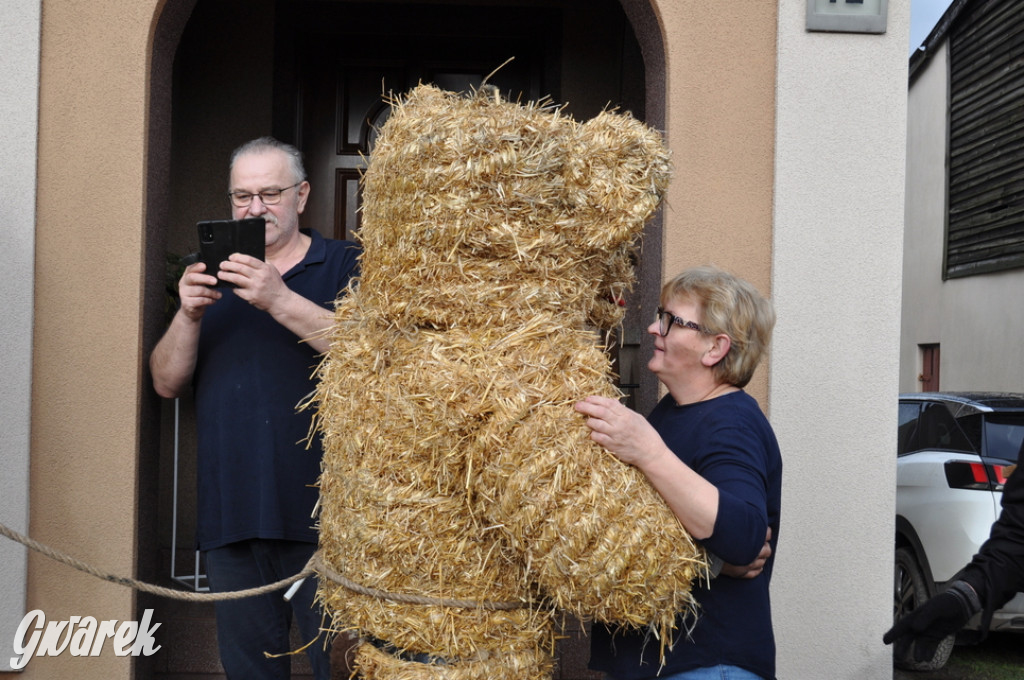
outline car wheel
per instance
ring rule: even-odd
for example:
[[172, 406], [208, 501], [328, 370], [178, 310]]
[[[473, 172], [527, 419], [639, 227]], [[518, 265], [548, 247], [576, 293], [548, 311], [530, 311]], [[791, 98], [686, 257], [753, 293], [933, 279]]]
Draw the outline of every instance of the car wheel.
[[[894, 620], [898, 620], [928, 600], [928, 590], [921, 570], [911, 550], [907, 548], [897, 548], [895, 556], [894, 610]], [[952, 651], [956, 635], [950, 635], [939, 644], [932, 659], [922, 662], [915, 662], [909, 651], [901, 658], [894, 655], [894, 663], [899, 668], [917, 671], [933, 671], [942, 668], [946, 663]]]

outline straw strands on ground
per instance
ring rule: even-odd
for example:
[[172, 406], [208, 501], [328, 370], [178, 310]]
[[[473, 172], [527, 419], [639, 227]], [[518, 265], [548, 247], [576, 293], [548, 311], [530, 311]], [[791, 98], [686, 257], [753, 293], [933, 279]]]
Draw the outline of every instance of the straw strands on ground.
[[692, 610], [691, 583], [705, 572], [704, 556], [641, 474], [591, 442], [585, 424], [571, 405], [589, 394], [617, 395], [600, 332], [622, 321], [618, 301], [633, 283], [631, 260], [642, 226], [659, 204], [669, 178], [668, 154], [658, 134], [626, 115], [607, 112], [582, 125], [549, 106], [505, 102], [489, 87], [468, 98], [422, 85], [394, 103], [364, 174], [361, 280], [337, 306], [329, 352], [319, 371], [315, 422], [325, 446], [320, 509], [321, 554], [332, 570], [351, 581], [389, 594], [425, 597], [425, 604], [363, 594], [322, 577], [319, 596], [337, 629], [354, 629], [368, 640], [355, 656], [362, 677], [400, 680], [549, 678], [559, 615], [650, 628], [666, 644], [675, 636], [674, 613]]

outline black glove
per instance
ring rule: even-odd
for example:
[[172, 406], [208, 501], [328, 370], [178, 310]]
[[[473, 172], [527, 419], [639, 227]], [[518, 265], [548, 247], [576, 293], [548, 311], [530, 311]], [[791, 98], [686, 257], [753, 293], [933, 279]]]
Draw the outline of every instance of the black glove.
[[884, 644], [896, 643], [895, 653], [898, 658], [906, 658], [908, 652], [912, 649], [914, 662], [926, 662], [933, 658], [937, 648], [943, 639], [961, 629], [972, 616], [981, 610], [981, 605], [978, 595], [970, 585], [963, 581], [954, 581], [947, 590], [930, 599], [897, 622], [883, 637]]

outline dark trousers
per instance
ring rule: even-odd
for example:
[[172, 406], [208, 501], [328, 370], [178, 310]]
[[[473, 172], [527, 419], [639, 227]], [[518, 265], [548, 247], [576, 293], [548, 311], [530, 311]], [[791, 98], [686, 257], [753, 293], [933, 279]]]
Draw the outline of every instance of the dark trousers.
[[[258, 596], [217, 602], [215, 606], [219, 652], [222, 664], [229, 680], [286, 680], [290, 678], [291, 650], [289, 632], [293, 615], [305, 644], [320, 635], [321, 610], [313, 605], [317, 580], [310, 576], [288, 603], [284, 599], [285, 589]], [[280, 540], [251, 539], [206, 551], [207, 574], [212, 592], [236, 591], [257, 587], [283, 579], [301, 572], [316, 549], [315, 544]], [[329, 659], [323, 637], [306, 649], [316, 680], [330, 680]], [[267, 658], [264, 652], [285, 655], [277, 658]]]

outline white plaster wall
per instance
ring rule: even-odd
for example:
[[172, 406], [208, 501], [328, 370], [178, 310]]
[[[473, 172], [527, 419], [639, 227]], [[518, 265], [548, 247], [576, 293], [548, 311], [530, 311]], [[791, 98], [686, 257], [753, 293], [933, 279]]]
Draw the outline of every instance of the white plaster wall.
[[900, 391], [917, 391], [921, 387], [918, 377], [922, 367], [918, 344], [940, 343], [940, 322], [944, 312], [942, 304], [942, 264], [946, 206], [947, 104], [948, 82], [948, 51], [944, 42], [918, 74], [908, 94], [907, 133], [907, 163], [903, 276], [904, 282], [900, 378]]
[[891, 652], [880, 640], [892, 619], [895, 429], [897, 408], [906, 128], [906, 106], [909, 3], [889, 2], [887, 33], [880, 35], [806, 32], [806, 0], [779, 0], [776, 175], [772, 296], [779, 314], [771, 363], [770, 415], [784, 455], [782, 526], [773, 586], [773, 607], [778, 646], [778, 678], [788, 680], [871, 680], [892, 677]]
[[[939, 326], [939, 334], [936, 340], [924, 340], [920, 330], [905, 329], [907, 343], [915, 353], [918, 342], [940, 342], [940, 390], [972, 390], [1024, 392], [1024, 363], [1021, 350], [1024, 331], [1024, 271], [1018, 270], [945, 281], [939, 289], [937, 300], [928, 307], [922, 306], [917, 312], [928, 317], [919, 327]], [[931, 239], [941, 241], [943, 232], [939, 230]], [[942, 265], [940, 259], [928, 269], [933, 271]]]
[[900, 391], [917, 391], [921, 387], [918, 377], [921, 370], [920, 344], [940, 345], [940, 390], [985, 390], [1024, 392], [1024, 363], [1021, 359], [1021, 339], [1024, 335], [1024, 305], [1020, 293], [1024, 288], [1024, 269], [942, 281], [945, 226], [948, 126], [948, 42], [943, 42], [918, 75], [909, 92], [908, 107], [906, 202]]
[[[31, 387], [36, 166], [36, 147], [38, 120], [39, 42], [41, 0], [0, 3], [0, 62], [3, 66], [3, 76], [0, 80], [0, 181], [3, 199], [0, 203], [0, 269], [3, 273], [2, 294], [3, 303], [0, 307], [0, 374], [4, 382], [0, 394], [0, 522], [22, 533], [27, 532], [28, 506], [29, 435]], [[0, 537], [0, 671], [9, 670], [11, 643], [25, 611], [26, 557], [24, 547]]]

